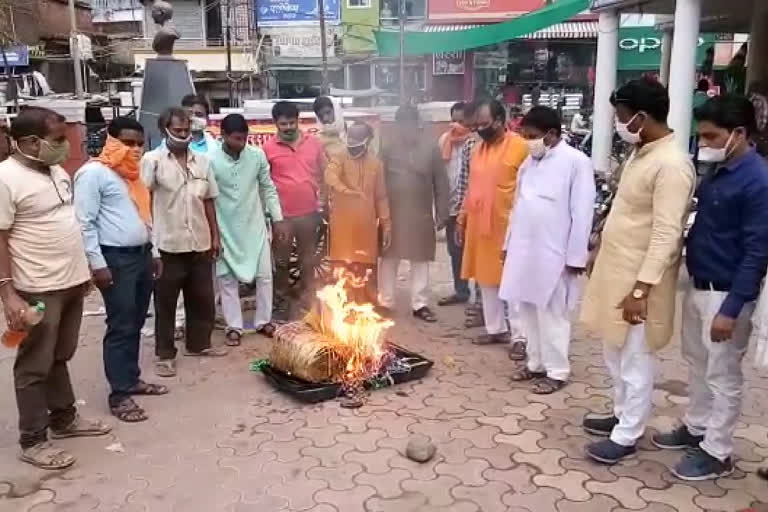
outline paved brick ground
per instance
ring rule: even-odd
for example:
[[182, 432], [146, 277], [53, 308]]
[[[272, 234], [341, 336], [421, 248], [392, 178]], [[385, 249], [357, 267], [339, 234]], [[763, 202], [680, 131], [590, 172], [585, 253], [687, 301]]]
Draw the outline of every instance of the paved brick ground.
[[[477, 348], [468, 342], [475, 333], [464, 329], [462, 308], [440, 310], [440, 322], [433, 326], [415, 325], [404, 308], [391, 338], [436, 360], [435, 368], [424, 381], [373, 393], [367, 406], [356, 411], [343, 410], [335, 402], [302, 407], [272, 390], [259, 375], [248, 373], [248, 362], [265, 353], [268, 341], [259, 337], [246, 338], [244, 346], [218, 362], [182, 358], [179, 377], [170, 381], [172, 395], [140, 400], [151, 416], [150, 422], [134, 425], [118, 424], [109, 438], [72, 440], [60, 443], [80, 457], [76, 466], [64, 472], [41, 472], [16, 462], [16, 417], [11, 378], [12, 352], [0, 348], [0, 492], [0, 512], [96, 511], [151, 512], [173, 511], [452, 512], [621, 512], [629, 510], [652, 512], [734, 511], [768, 499], [768, 486], [753, 474], [768, 455], [768, 420], [765, 415], [768, 381], [750, 371], [743, 418], [737, 432], [738, 472], [731, 478], [699, 484], [677, 482], [667, 470], [681, 454], [657, 451], [644, 439], [637, 459], [609, 469], [583, 460], [583, 447], [589, 440], [579, 426], [584, 413], [609, 411], [611, 388], [598, 346], [579, 331], [572, 346], [573, 382], [564, 391], [549, 397], [535, 396], [507, 379], [511, 366], [502, 347]], [[103, 318], [84, 318], [81, 346], [71, 368], [83, 412], [107, 417], [100, 345]], [[686, 402], [685, 376], [677, 341], [661, 355], [652, 428], [665, 428], [676, 422]], [[408, 437], [417, 434], [429, 436], [438, 446], [438, 456], [431, 462], [420, 466], [402, 457]], [[444, 260], [433, 268], [435, 297], [448, 290], [448, 269]], [[150, 368], [152, 339], [144, 341], [143, 368]], [[119, 442], [123, 453], [106, 449]]]

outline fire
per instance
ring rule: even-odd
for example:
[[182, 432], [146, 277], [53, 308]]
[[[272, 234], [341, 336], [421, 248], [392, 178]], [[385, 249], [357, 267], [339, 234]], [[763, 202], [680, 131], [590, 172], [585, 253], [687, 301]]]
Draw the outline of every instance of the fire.
[[359, 386], [367, 379], [379, 373], [386, 354], [384, 346], [384, 334], [387, 329], [394, 325], [393, 321], [381, 317], [370, 303], [357, 303], [348, 297], [347, 288], [358, 288], [363, 287], [367, 278], [359, 278], [339, 268], [335, 273], [336, 282], [326, 286], [317, 292], [319, 303], [319, 314], [318, 331], [335, 342], [334, 352], [347, 355], [344, 383], [349, 386]]

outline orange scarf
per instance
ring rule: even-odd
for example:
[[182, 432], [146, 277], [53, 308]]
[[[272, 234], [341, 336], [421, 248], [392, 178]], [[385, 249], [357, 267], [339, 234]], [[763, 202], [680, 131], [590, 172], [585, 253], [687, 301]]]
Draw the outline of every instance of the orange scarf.
[[450, 129], [440, 138], [440, 148], [443, 159], [447, 161], [451, 158], [452, 151], [454, 147], [464, 143], [471, 134], [470, 130], [459, 123], [454, 122], [450, 124]]
[[150, 191], [140, 179], [139, 155], [116, 138], [108, 136], [106, 143], [96, 160], [108, 167], [119, 175], [127, 184], [130, 196], [136, 206], [141, 219], [148, 225], [151, 221]]

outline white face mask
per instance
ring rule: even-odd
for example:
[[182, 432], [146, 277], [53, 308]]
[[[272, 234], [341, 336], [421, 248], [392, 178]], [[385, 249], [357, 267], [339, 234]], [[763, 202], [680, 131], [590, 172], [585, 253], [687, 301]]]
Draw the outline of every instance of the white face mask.
[[542, 159], [546, 154], [549, 149], [545, 143], [543, 136], [542, 138], [536, 139], [530, 139], [526, 140], [530, 156], [535, 159]]
[[698, 159], [700, 162], [713, 163], [720, 163], [725, 161], [728, 159], [730, 152], [728, 148], [733, 138], [734, 133], [732, 132], [723, 148], [713, 148], [705, 146], [699, 146]]
[[207, 121], [204, 117], [192, 116], [190, 119], [191, 124], [190, 125], [190, 130], [193, 132], [204, 132], [207, 126]]
[[640, 113], [639, 111], [630, 119], [628, 123], [621, 123], [618, 118], [619, 117], [615, 118], [615, 127], [616, 131], [621, 138], [621, 139], [630, 144], [635, 145], [641, 143], [641, 137], [642, 127], [635, 133], [630, 132], [628, 127]]

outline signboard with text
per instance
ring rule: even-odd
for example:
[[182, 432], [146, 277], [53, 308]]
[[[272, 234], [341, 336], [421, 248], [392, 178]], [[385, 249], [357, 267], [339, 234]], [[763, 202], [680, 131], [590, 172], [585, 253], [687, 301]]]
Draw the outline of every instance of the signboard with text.
[[456, 51], [452, 52], [443, 52], [433, 54], [433, 75], [460, 75], [465, 73], [465, 56], [464, 51]]
[[6, 61], [9, 67], [24, 66], [29, 65], [29, 48], [25, 45], [19, 45], [17, 46], [11, 46], [5, 49], [5, 61], [0, 54], [0, 68], [4, 67]]
[[[307, 58], [322, 58], [321, 45], [321, 34], [318, 27], [267, 27], [262, 30], [262, 34], [270, 36], [271, 41], [272, 55], [276, 57]], [[326, 28], [326, 35], [327, 57], [335, 57], [334, 33], [333, 28]]]
[[[256, 8], [256, 18], [258, 26], [275, 26], [300, 23], [313, 24], [319, 23], [317, 0], [259, 0]], [[325, 20], [329, 23], [338, 24], [340, 20], [340, 0], [323, 0]]]
[[428, 5], [428, 19], [433, 20], [448, 21], [452, 23], [467, 21], [496, 21], [514, 18], [527, 13], [541, 8], [546, 5], [546, 0], [429, 0]]
[[[624, 27], [619, 29], [619, 50], [618, 69], [622, 71], [633, 71], [658, 70], [661, 62], [661, 47], [662, 33], [651, 27]], [[700, 34], [697, 51], [697, 66], [701, 65], [707, 49], [714, 47], [715, 34]]]

